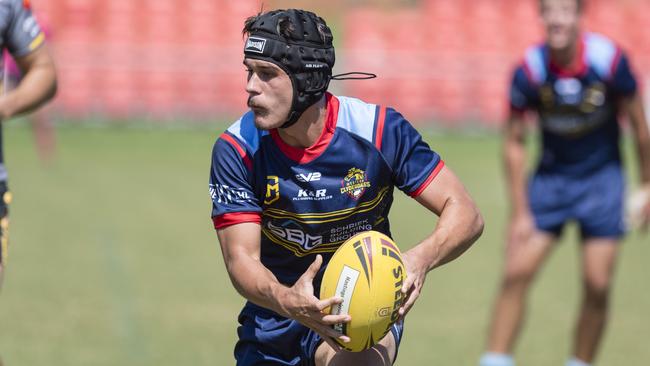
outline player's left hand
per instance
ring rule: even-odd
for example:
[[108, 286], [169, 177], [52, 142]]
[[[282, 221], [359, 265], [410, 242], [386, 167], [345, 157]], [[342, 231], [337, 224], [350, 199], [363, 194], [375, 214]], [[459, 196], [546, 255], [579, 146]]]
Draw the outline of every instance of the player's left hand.
[[627, 206], [628, 221], [634, 229], [639, 229], [643, 232], [647, 232], [650, 227], [650, 183], [646, 183], [639, 188], [633, 191], [628, 199]]
[[406, 277], [401, 291], [404, 297], [402, 305], [398, 311], [400, 318], [404, 318], [411, 308], [419, 296], [425, 280], [428, 267], [427, 263], [422, 259], [424, 256], [417, 254], [417, 247], [416, 247], [402, 254], [402, 258], [406, 271]]
[[640, 224], [641, 228], [644, 232], [647, 232], [650, 225], [650, 185], [646, 185], [643, 189], [645, 190], [645, 201], [641, 210]]
[[294, 284], [289, 290], [283, 299], [283, 306], [291, 317], [320, 335], [324, 342], [337, 352], [341, 348], [334, 339], [335, 337], [345, 343], [350, 341], [349, 337], [338, 332], [331, 326], [338, 323], [347, 323], [352, 319], [348, 314], [335, 315], [326, 313], [325, 309], [330, 307], [335, 304], [339, 304], [344, 300], [339, 297], [333, 297], [321, 300], [314, 296], [313, 280], [321, 266], [323, 262], [322, 255], [317, 255], [314, 261], [298, 280]]

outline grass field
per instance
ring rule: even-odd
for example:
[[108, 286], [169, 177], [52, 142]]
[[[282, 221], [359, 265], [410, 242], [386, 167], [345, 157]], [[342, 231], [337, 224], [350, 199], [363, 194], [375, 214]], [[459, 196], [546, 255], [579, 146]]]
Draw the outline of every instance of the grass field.
[[[14, 201], [11, 207], [11, 248], [8, 271], [0, 299], [0, 352], [6, 366], [31, 365], [99, 366], [104, 365], [233, 365], [232, 349], [236, 338], [236, 316], [243, 302], [228, 280], [211, 222], [207, 183], [211, 146], [222, 127], [211, 130], [151, 130], [147, 129], [62, 127], [57, 130], [58, 154], [53, 164], [46, 167], [37, 160], [29, 130], [13, 122], [4, 137]], [[423, 295], [408, 318], [397, 365], [475, 365], [485, 340], [485, 329], [500, 268], [506, 203], [498, 157], [498, 141], [495, 136], [469, 137], [431, 134], [427, 138], [464, 181], [484, 214], [487, 224], [483, 237], [464, 257], [429, 274]], [[517, 358], [523, 366], [562, 365], [570, 348], [573, 323], [580, 292], [575, 230], [569, 230], [569, 236], [556, 250], [537, 283], [530, 303], [532, 312], [519, 345]], [[650, 239], [633, 232], [626, 242], [617, 275], [613, 317], [598, 365], [647, 365], [650, 358], [650, 292], [648, 288]], [[413, 201], [398, 193], [391, 219], [395, 239], [405, 249], [431, 231], [436, 221]]]

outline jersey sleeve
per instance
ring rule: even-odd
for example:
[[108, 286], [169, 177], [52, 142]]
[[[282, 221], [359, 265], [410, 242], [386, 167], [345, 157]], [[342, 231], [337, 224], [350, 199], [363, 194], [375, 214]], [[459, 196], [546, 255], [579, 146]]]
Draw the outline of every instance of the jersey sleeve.
[[391, 108], [386, 108], [381, 145], [380, 149], [392, 170], [394, 184], [401, 190], [412, 197], [417, 197], [431, 182], [442, 168], [444, 163], [436, 152], [432, 151], [428, 144], [422, 140], [421, 136], [411, 124], [399, 113]]
[[8, 0], [10, 3], [9, 13], [11, 17], [4, 34], [5, 40], [5, 45], [10, 53], [14, 56], [19, 57], [27, 55], [36, 49], [44, 43], [45, 36], [36, 20], [32, 14], [28, 0]]
[[511, 110], [521, 112], [526, 110], [532, 108], [533, 103], [532, 101], [533, 87], [527, 74], [524, 66], [520, 66], [515, 69], [513, 75], [510, 90], [509, 101]]
[[614, 91], [617, 95], [630, 96], [636, 93], [637, 89], [637, 81], [631, 69], [629, 60], [626, 54], [621, 52], [620, 56], [613, 66], [611, 84]]
[[250, 158], [245, 149], [236, 138], [225, 132], [216, 142], [213, 148], [209, 185], [209, 191], [212, 202], [212, 217], [215, 228], [220, 229], [234, 224], [246, 222], [261, 222], [261, 208], [251, 183], [252, 169]]

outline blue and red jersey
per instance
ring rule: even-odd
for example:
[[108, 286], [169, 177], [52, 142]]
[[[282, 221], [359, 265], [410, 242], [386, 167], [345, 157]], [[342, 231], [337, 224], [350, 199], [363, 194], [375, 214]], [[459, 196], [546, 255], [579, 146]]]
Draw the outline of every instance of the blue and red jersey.
[[575, 61], [571, 66], [562, 68], [552, 62], [547, 45], [540, 45], [529, 48], [521, 65], [515, 70], [510, 95], [511, 108], [516, 111], [533, 110], [538, 113], [541, 129], [543, 150], [538, 168], [542, 171], [549, 171], [578, 176], [591, 172], [611, 162], [620, 162], [619, 142], [618, 105], [621, 98], [633, 95], [637, 89], [637, 83], [631, 71], [628, 59], [619, 47], [606, 37], [592, 33], [585, 33], [580, 37]]
[[[262, 226], [261, 261], [283, 284], [292, 285], [313, 261], [316, 254], [322, 254], [326, 263], [337, 248], [347, 239], [360, 231], [375, 230], [391, 236], [388, 215], [393, 199], [394, 186], [415, 198], [427, 187], [444, 165], [438, 154], [431, 150], [411, 124], [394, 109], [366, 103], [357, 99], [327, 94], [327, 115], [322, 135], [312, 147], [301, 149], [287, 145], [279, 136], [277, 130], [265, 131], [255, 128], [253, 112], [246, 113], [217, 139], [213, 149], [209, 188], [213, 204], [212, 217], [216, 229], [243, 222], [256, 222]], [[320, 274], [316, 280], [316, 289], [320, 280]]]

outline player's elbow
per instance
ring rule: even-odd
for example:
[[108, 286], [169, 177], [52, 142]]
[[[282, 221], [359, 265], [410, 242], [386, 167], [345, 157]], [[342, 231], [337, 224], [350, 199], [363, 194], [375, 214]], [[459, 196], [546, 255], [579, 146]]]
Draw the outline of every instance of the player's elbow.
[[479, 210], [475, 206], [474, 216], [472, 225], [473, 241], [476, 241], [482, 234], [484, 230], [485, 224], [485, 222], [482, 215]]
[[47, 95], [47, 99], [50, 100], [54, 98], [58, 92], [58, 80], [55, 75], [50, 85], [49, 91]]
[[31, 61], [26, 65], [25, 72], [22, 83], [29, 79], [30, 90], [36, 91], [38, 95], [38, 104], [41, 105], [52, 99], [56, 95], [58, 88], [58, 80], [56, 67], [51, 57], [46, 53], [41, 52]]
[[45, 102], [52, 100], [56, 95], [58, 91], [58, 79], [53, 65], [48, 71], [48, 82], [46, 83], [44, 101]]
[[467, 229], [468, 227], [467, 235], [468, 239], [467, 241], [470, 245], [477, 241], [482, 234], [484, 229], [485, 223], [482, 215], [479, 210], [477, 206], [472, 202], [468, 211], [468, 222]]
[[242, 296], [249, 299], [249, 290], [251, 286], [251, 281], [253, 277], [251, 276], [253, 263], [251, 262], [252, 258], [244, 254], [237, 254], [231, 253], [225, 256], [225, 267], [230, 279], [231, 283], [237, 292]]
[[233, 261], [226, 261], [225, 266], [226, 264], [226, 269], [229, 276], [230, 281], [234, 288], [241, 296], [246, 297], [246, 292], [241, 280], [238, 267]]
[[469, 248], [483, 233], [485, 223], [481, 213], [473, 199], [465, 191], [465, 193], [449, 200], [446, 206], [449, 208], [450, 217], [454, 217], [460, 235], [459, 239], [465, 249]]

